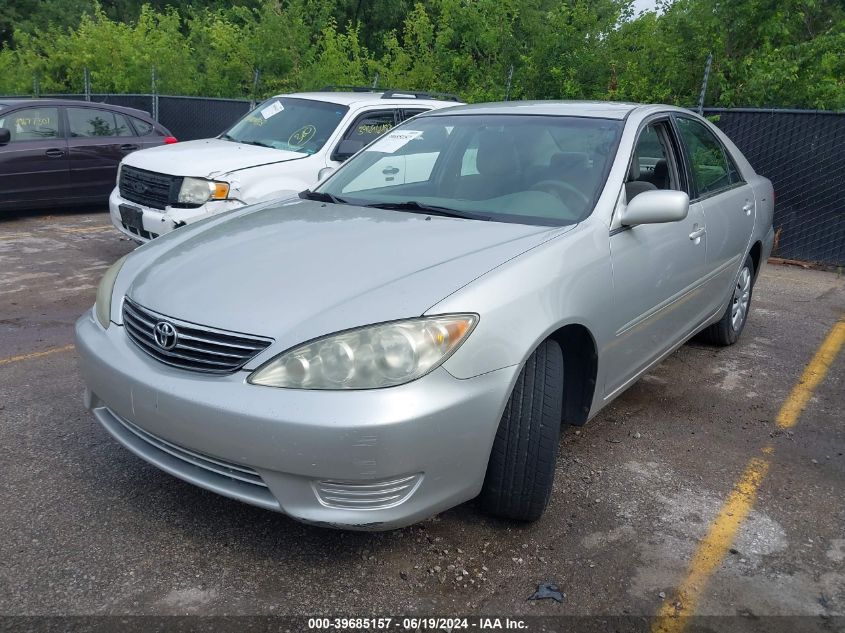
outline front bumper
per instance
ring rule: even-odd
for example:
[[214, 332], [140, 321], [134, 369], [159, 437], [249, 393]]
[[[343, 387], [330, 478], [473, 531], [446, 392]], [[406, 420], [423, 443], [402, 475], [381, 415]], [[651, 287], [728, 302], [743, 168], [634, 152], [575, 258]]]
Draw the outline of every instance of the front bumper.
[[[82, 372], [87, 385], [86, 404], [111, 435], [141, 458], [178, 477], [215, 492], [285, 514], [308, 523], [352, 529], [376, 530], [403, 527], [470, 499], [480, 492], [499, 420], [519, 368], [507, 368], [465, 380], [456, 379], [442, 367], [419, 380], [395, 388], [361, 391], [313, 391], [277, 389], [246, 384], [247, 370], [218, 378], [171, 368], [140, 352], [125, 335], [122, 327], [114, 324], [104, 331], [88, 312], [76, 323], [76, 340]], [[335, 492], [342, 489], [345, 501], [376, 490], [384, 498], [402, 487], [401, 499], [365, 507], [338, 507]]]
[[[138, 242], [146, 242], [170, 231], [180, 226], [231, 210], [245, 206], [240, 200], [221, 200], [209, 202], [199, 207], [189, 209], [168, 207], [164, 210], [154, 209], [122, 198], [116, 186], [109, 197], [109, 210], [112, 223], [121, 233]], [[123, 223], [121, 217], [119, 207], [122, 203], [142, 210], [142, 218], [143, 228], [138, 230]]]

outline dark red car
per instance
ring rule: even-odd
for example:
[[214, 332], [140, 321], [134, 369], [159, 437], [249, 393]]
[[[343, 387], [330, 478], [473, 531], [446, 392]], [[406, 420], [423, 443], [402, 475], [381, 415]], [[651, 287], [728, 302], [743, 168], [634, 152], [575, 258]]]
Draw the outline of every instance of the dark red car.
[[0, 210], [106, 203], [115, 183], [117, 167], [122, 158], [132, 151], [176, 141], [168, 130], [155, 121], [145, 112], [130, 108], [84, 101], [37, 99], [0, 99]]

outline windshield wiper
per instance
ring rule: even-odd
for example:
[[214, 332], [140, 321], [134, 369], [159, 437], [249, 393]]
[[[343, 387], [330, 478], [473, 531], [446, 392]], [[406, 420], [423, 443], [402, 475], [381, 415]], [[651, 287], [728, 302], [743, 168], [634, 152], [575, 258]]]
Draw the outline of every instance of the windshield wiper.
[[223, 133], [219, 138], [223, 140], [232, 141], [234, 141], [234, 138], [227, 133]]
[[274, 148], [270, 145], [256, 140], [243, 140], [239, 141], [239, 142], [252, 145], [270, 148]]
[[348, 204], [347, 201], [334, 195], [322, 192], [316, 192], [306, 189], [298, 194], [300, 198], [309, 200], [339, 204]]
[[426, 204], [416, 201], [406, 201], [408, 202], [382, 203], [365, 204], [360, 206], [392, 210], [403, 211], [414, 213], [421, 213], [429, 215], [486, 221], [490, 219], [490, 216], [476, 214], [440, 206]]

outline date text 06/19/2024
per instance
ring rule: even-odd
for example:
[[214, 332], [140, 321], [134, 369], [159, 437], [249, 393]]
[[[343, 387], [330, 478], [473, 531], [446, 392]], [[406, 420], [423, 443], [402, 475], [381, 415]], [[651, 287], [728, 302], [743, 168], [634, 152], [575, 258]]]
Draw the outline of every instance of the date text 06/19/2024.
[[421, 632], [426, 631], [442, 631], [448, 633], [459, 630], [494, 631], [499, 630], [528, 630], [528, 625], [523, 619], [515, 618], [480, 617], [475, 618], [455, 617], [317, 617], [308, 619], [308, 630], [352, 630], [362, 631], [399, 629], [403, 631]]

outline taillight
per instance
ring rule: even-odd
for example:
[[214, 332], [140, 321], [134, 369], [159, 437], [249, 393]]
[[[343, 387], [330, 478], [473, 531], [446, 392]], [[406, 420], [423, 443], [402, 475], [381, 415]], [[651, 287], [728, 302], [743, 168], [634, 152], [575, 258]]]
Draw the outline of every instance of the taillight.
[[173, 144], [178, 142], [177, 138], [173, 136], [167, 136], [165, 137], [164, 138], [164, 144]]

